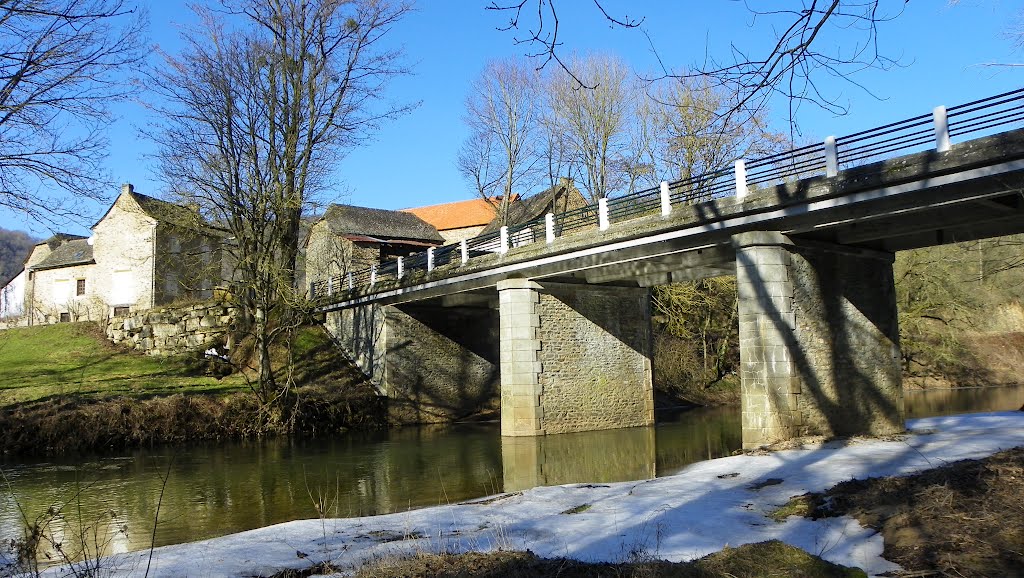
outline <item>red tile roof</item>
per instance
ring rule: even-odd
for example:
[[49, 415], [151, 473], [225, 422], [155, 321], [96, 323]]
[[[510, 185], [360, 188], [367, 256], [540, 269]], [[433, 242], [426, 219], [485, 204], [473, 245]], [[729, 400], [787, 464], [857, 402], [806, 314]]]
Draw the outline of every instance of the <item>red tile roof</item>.
[[[495, 205], [499, 200], [493, 197], [490, 202], [481, 198], [469, 200], [414, 208], [402, 209], [403, 211], [412, 213], [424, 221], [432, 225], [439, 231], [486, 225], [495, 217]], [[518, 199], [518, 195], [512, 195], [513, 202]]]

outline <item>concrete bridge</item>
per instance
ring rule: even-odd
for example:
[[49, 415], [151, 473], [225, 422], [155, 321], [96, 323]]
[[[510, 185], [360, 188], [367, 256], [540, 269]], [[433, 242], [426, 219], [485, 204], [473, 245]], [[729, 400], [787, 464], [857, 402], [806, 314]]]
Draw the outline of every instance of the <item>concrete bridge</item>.
[[333, 332], [390, 401], [398, 421], [445, 421], [500, 402], [502, 436], [525, 436], [652, 424], [653, 420], [649, 286], [735, 273], [739, 292], [743, 440], [745, 448], [804, 435], [881, 435], [901, 431], [904, 419], [896, 306], [892, 265], [895, 251], [1024, 232], [1024, 128], [1023, 89], [871, 129], [758, 160], [738, 162], [722, 171], [602, 201], [599, 205], [556, 215], [362, 271], [354, 271], [313, 288]]

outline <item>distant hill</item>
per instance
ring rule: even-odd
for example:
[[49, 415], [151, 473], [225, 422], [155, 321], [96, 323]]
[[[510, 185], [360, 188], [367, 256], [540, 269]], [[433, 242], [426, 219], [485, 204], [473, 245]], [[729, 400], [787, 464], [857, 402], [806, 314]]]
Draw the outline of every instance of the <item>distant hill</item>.
[[6, 285], [9, 281], [21, 271], [24, 261], [33, 247], [39, 240], [22, 231], [17, 231], [0, 228], [0, 286]]

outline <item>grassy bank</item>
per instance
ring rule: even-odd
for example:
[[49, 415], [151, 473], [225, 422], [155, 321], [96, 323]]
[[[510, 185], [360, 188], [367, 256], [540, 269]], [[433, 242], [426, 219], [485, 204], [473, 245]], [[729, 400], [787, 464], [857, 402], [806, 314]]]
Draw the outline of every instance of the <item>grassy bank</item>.
[[245, 370], [223, 376], [223, 367], [214, 366], [200, 356], [157, 358], [126, 350], [108, 343], [93, 324], [83, 323], [14, 329], [0, 332], [0, 448], [6, 454], [50, 454], [118, 449], [166, 443], [184, 443], [283, 434], [316, 435], [382, 426], [384, 408], [380, 399], [319, 328], [309, 328], [297, 335], [292, 350], [296, 386], [290, 403], [270, 410], [259, 405], [251, 391]]
[[119, 397], [141, 398], [171, 395], [177, 393], [222, 395], [247, 390], [245, 379], [240, 374], [221, 378], [203, 375], [204, 369], [192, 360], [184, 358], [159, 358], [129, 352], [108, 342], [93, 323], [65, 323], [53, 325], [10, 329], [0, 332], [0, 408], [42, 401], [68, 399], [97, 401]]
[[902, 566], [905, 572], [899, 576], [1021, 576], [1024, 572], [1024, 506], [1019, 498], [1024, 494], [1024, 448], [1014, 448], [980, 460], [967, 460], [946, 465], [911, 476], [874, 478], [844, 482], [822, 493], [805, 495], [795, 499], [780, 513], [820, 517], [845, 515], [855, 517], [862, 525], [878, 530], [884, 537], [883, 557]]

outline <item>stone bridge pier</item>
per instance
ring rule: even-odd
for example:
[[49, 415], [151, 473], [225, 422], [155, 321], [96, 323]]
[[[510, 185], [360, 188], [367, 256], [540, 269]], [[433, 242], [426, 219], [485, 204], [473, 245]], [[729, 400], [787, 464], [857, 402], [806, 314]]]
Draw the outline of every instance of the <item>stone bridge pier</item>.
[[651, 354], [650, 293], [646, 288], [569, 284], [513, 279], [499, 282], [501, 360], [501, 431], [503, 436], [527, 436], [652, 425], [654, 420]]
[[745, 449], [800, 436], [886, 435], [904, 430], [898, 323], [892, 266], [893, 254], [791, 238], [776, 232], [748, 232], [732, 236], [736, 254], [741, 370], [742, 438]]

